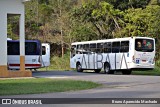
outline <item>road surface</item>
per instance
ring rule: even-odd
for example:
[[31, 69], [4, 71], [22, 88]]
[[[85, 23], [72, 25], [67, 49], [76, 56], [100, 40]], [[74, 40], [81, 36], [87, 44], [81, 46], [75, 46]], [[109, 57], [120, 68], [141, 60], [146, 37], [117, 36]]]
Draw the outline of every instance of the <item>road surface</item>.
[[[128, 75], [115, 75], [101, 74], [97, 74], [92, 72], [88, 73], [78, 73], [74, 71], [50, 71], [46, 72], [33, 72], [33, 77], [39, 78], [43, 78], [62, 79], [68, 79], [81, 80], [97, 82], [98, 83], [103, 84], [102, 86], [94, 89], [85, 90], [77, 91], [62, 92], [54, 93], [39, 94], [29, 95], [18, 95], [4, 96], [0, 96], [2, 98], [28, 98], [160, 98], [160, 77], [158, 76], [148, 76]], [[159, 107], [160, 105], [160, 104], [153, 104], [155, 105], [149, 104], [151, 105], [143, 104], [145, 105], [141, 104], [139, 106], [144, 107]], [[126, 105], [123, 104], [118, 106], [119, 107], [125, 107], [123, 106], [130, 107], [134, 107], [135, 105]], [[83, 105], [74, 105], [74, 107], [83, 107]], [[68, 105], [61, 105], [61, 107], [71, 107]], [[60, 107], [59, 103], [58, 105], [53, 105], [56, 107]], [[105, 106], [101, 104], [97, 107]], [[116, 107], [117, 105], [116, 105], [113, 104], [111, 105]], [[136, 105], [137, 107], [139, 105], [137, 103]], [[93, 107], [97, 105], [92, 105]], [[46, 106], [51, 106], [49, 105], [48, 105]]]

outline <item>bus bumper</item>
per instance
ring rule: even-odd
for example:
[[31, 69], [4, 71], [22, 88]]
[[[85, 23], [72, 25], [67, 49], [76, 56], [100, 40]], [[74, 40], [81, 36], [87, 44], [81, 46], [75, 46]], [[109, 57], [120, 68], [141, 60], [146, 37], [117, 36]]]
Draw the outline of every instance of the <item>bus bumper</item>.
[[133, 64], [128, 68], [130, 69], [134, 69], [134, 70], [138, 69], [145, 70], [153, 70], [155, 67], [155, 65], [153, 64], [148, 65], [146, 64], [141, 65], [143, 64], [139, 65], [141, 64]]

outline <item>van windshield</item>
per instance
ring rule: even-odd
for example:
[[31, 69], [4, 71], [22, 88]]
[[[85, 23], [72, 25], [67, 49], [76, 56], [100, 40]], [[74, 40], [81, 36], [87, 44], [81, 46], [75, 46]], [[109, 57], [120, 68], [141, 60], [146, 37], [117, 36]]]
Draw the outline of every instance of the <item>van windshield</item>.
[[151, 39], [135, 39], [135, 50], [138, 51], [146, 52], [150, 52], [154, 51], [154, 41]]

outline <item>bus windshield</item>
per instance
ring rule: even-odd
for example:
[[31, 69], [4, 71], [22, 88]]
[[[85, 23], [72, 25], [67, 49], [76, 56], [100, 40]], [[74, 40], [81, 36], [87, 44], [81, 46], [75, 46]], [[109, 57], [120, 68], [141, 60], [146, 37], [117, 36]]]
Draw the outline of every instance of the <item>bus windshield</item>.
[[146, 52], [150, 52], [154, 51], [154, 41], [151, 39], [135, 39], [135, 50], [138, 51]]

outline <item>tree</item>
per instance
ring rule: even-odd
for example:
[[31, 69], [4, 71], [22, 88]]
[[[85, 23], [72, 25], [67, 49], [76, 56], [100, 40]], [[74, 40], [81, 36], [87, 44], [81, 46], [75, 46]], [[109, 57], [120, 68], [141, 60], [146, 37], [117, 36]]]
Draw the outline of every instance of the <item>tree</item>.
[[107, 2], [113, 5], [114, 7], [114, 8], [122, 10], [126, 10], [130, 8], [144, 8], [149, 4], [151, 0], [104, 0]]
[[49, 5], [49, 0], [38, 0], [39, 4], [44, 4]]
[[[124, 20], [125, 23], [122, 30], [120, 31], [124, 34], [122, 35], [129, 36], [147, 36], [156, 37], [154, 36], [153, 35], [157, 35], [158, 34], [156, 30], [159, 30], [156, 28], [160, 28], [157, 25], [157, 24], [160, 20], [160, 19], [158, 19], [159, 6], [148, 6], [144, 9], [140, 8], [134, 9], [129, 9], [125, 11]], [[154, 34], [152, 35], [150, 34]]]
[[120, 21], [123, 14], [123, 12], [117, 9], [114, 9], [113, 6], [108, 3], [103, 1], [100, 2], [96, 0], [94, 1], [83, 4], [81, 8], [75, 9], [73, 16], [74, 16], [76, 20], [81, 20], [81, 22], [87, 24], [87, 23], [91, 23], [94, 28], [95, 34], [97, 34], [98, 38], [101, 39], [106, 38], [110, 38], [114, 37], [114, 32], [121, 29], [120, 28], [118, 21]]
[[77, 1], [73, 0], [33, 0], [30, 2], [26, 3], [26, 34], [29, 39], [39, 39], [43, 42], [48, 42], [52, 43], [61, 44], [62, 48], [62, 57], [63, 55], [63, 49], [64, 45], [70, 45], [70, 36], [69, 36], [71, 31], [70, 28], [71, 21], [69, 16], [69, 12], [71, 11], [73, 5], [77, 5]]

